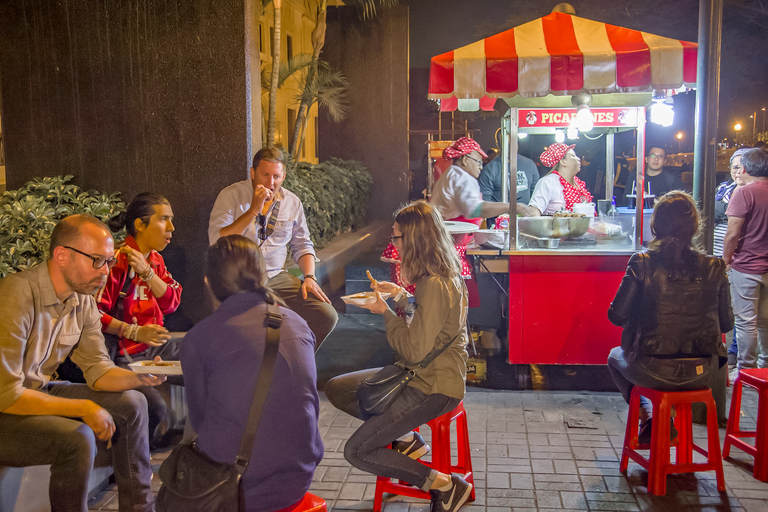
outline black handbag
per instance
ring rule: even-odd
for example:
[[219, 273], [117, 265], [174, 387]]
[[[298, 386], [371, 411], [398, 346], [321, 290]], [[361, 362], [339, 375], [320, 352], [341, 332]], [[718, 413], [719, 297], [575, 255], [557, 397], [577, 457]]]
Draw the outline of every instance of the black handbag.
[[248, 464], [262, 410], [272, 378], [279, 345], [279, 329], [283, 319], [276, 304], [267, 303], [268, 311], [266, 319], [267, 335], [262, 364], [260, 369], [245, 431], [234, 464], [216, 462], [197, 449], [194, 442], [177, 446], [162, 464], [159, 471], [159, 476], [162, 482], [156, 501], [156, 509], [160, 512], [231, 512], [243, 510], [243, 503], [240, 482]]
[[440, 349], [434, 348], [416, 367], [409, 369], [397, 364], [387, 365], [375, 374], [365, 379], [357, 390], [357, 397], [361, 411], [366, 418], [381, 414], [386, 411], [413, 378], [419, 370], [423, 369], [451, 345], [459, 336], [461, 332], [448, 343]]

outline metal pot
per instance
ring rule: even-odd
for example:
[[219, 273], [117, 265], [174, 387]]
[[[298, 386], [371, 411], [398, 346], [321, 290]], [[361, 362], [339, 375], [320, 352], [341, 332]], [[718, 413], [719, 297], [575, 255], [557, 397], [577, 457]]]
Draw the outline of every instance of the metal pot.
[[562, 217], [543, 216], [539, 217], [521, 217], [517, 219], [519, 232], [541, 238], [573, 238], [581, 236], [585, 234], [589, 227], [591, 218], [587, 217]]
[[538, 237], [521, 232], [520, 235], [528, 238], [535, 239], [537, 242], [538, 247], [542, 248], [551, 249], [555, 249], [559, 247], [560, 239], [556, 238], [550, 238]]

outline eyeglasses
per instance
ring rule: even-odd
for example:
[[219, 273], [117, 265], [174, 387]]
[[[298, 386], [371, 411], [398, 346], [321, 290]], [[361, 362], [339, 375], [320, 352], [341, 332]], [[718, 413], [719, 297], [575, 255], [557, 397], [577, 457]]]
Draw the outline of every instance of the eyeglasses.
[[464, 155], [467, 156], [465, 157], [475, 162], [479, 165], [482, 166], [482, 160], [478, 159], [475, 158], [468, 155]]
[[62, 246], [65, 248], [87, 257], [91, 259], [93, 263], [92, 264], [94, 269], [100, 269], [106, 264], [110, 270], [117, 263], [117, 259], [114, 257], [107, 259], [100, 257], [95, 257], [72, 247], [68, 246]]
[[396, 240], [398, 239], [402, 239], [403, 237], [403, 235], [398, 236], [392, 235], [390, 235], [390, 240], [393, 245], [394, 245]]
[[651, 153], [650, 155], [649, 153], [649, 158], [654, 159], [652, 158], [657, 158], [661, 159], [665, 158], [665, 154], [655, 154]]
[[730, 170], [737, 171], [741, 171], [743, 168], [743, 166], [739, 165], [735, 165], [730, 167]]

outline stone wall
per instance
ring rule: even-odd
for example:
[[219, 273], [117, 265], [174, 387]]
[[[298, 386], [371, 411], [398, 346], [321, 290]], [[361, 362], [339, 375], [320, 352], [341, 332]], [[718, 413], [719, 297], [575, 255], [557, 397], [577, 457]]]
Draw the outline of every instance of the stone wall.
[[[12, 189], [35, 177], [73, 174], [77, 185], [106, 192], [121, 191], [126, 202], [141, 191], [156, 191], [168, 197], [174, 210], [176, 229], [172, 243], [163, 253], [169, 267], [185, 289], [179, 316], [187, 324], [202, 317], [209, 307], [202, 280], [208, 216], [217, 194], [226, 185], [246, 178], [252, 154], [250, 84], [249, 75], [255, 59], [247, 51], [246, 10], [251, 10], [251, 0], [152, 0], [98, 1], [62, 0], [55, 2], [20, 0], [0, 3], [0, 65], [7, 188]], [[257, 111], [261, 106], [259, 97], [253, 103]]]

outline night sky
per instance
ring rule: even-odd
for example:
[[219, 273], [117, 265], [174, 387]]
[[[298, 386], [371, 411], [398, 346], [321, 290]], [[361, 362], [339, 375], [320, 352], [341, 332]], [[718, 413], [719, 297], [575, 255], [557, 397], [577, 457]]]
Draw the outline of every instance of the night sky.
[[[751, 135], [753, 120], [748, 117], [757, 110], [757, 132], [761, 131], [766, 113], [760, 109], [768, 106], [768, 47], [765, 36], [768, 32], [768, 0], [725, 0], [723, 20], [719, 128], [719, 137], [733, 139], [733, 125], [738, 121], [744, 126], [741, 136]], [[431, 57], [463, 46], [546, 15], [560, 2], [533, 0], [402, 0], [410, 9], [410, 65], [412, 69], [413, 95], [425, 73], [413, 68], [428, 68]], [[575, 0], [570, 2], [577, 16], [677, 39], [697, 42], [699, 0], [649, 0], [632, 2], [620, 0]], [[666, 130], [649, 126], [649, 137], [663, 140], [676, 150], [677, 144], [674, 134], [681, 130], [685, 135], [680, 149], [691, 151], [693, 143], [694, 91], [676, 99], [676, 123]], [[422, 95], [427, 96], [426, 83]]]

